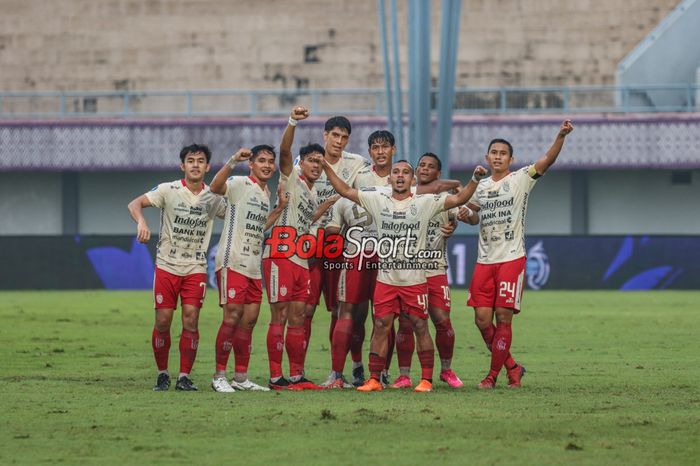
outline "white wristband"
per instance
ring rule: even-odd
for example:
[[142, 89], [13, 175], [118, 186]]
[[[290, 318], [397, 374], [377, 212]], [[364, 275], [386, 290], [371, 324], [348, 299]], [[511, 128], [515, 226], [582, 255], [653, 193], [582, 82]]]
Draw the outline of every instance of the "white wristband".
[[227, 164], [231, 169], [234, 169], [238, 162], [235, 158], [235, 154], [233, 157], [232, 155]]
[[295, 127], [297, 126], [298, 122], [298, 121], [294, 119], [290, 116], [288, 122], [289, 125]]

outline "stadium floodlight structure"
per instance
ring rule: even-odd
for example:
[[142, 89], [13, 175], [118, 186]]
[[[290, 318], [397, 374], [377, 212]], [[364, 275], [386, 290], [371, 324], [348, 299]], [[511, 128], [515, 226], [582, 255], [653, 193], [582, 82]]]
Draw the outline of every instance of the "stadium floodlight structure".
[[[387, 118], [390, 129], [396, 135], [400, 157], [405, 158], [415, 165], [421, 153], [433, 150], [431, 136], [432, 123], [431, 94], [430, 26], [431, 0], [409, 0], [408, 5], [408, 76], [409, 80], [408, 95], [409, 110], [408, 121], [408, 148], [404, 144], [404, 132], [397, 31], [397, 0], [392, 0], [389, 16], [392, 28], [393, 64], [393, 78], [389, 58], [385, 5], [384, 0], [378, 0], [379, 17], [384, 65]], [[449, 162], [455, 80], [456, 60], [458, 43], [461, 0], [442, 0], [441, 50], [440, 55], [440, 73], [436, 98], [438, 103], [438, 127], [436, 140], [439, 155]], [[444, 166], [443, 176], [447, 176], [449, 170], [447, 162]]]

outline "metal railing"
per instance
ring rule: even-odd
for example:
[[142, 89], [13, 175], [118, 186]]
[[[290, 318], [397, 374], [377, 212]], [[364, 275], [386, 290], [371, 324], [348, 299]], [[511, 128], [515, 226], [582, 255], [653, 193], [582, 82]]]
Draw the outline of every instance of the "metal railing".
[[[204, 116], [249, 117], [286, 115], [292, 105], [307, 105], [313, 114], [321, 116], [334, 114], [380, 116], [386, 115], [384, 89], [299, 89], [295, 90], [194, 90], [172, 91], [40, 91], [0, 92], [0, 118], [95, 117], [199, 117]], [[670, 84], [666, 85], [621, 86], [502, 87], [486, 88], [456, 88], [454, 109], [456, 114], [583, 113], [682, 112], [700, 111], [700, 84]], [[437, 94], [434, 89], [431, 94], [431, 109], [437, 109]], [[407, 91], [403, 90], [404, 108], [408, 108]]]

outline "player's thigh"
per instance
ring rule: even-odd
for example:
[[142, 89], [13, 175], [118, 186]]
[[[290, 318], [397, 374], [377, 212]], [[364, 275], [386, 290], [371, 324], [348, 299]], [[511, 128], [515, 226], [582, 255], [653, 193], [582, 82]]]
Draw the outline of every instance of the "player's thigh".
[[468, 292], [468, 296], [467, 305], [471, 307], [494, 307], [496, 298], [496, 272], [497, 264], [483, 264], [477, 263], [474, 268], [472, 278]]
[[397, 287], [398, 294], [400, 302], [400, 306], [402, 312], [419, 318], [424, 320], [428, 318], [428, 294], [427, 283], [414, 285]]
[[184, 309], [184, 305], [189, 305], [198, 309], [202, 307], [205, 297], [207, 286], [207, 275], [204, 273], [195, 273], [183, 277], [180, 293], [180, 299]]
[[159, 310], [176, 309], [178, 297], [179, 297], [182, 285], [183, 277], [168, 272], [156, 267], [154, 274], [153, 292], [154, 296], [154, 309]]
[[398, 315], [401, 308], [401, 303], [396, 288], [390, 285], [382, 283], [377, 283], [374, 294], [373, 301], [373, 310], [375, 323], [376, 325], [377, 319], [382, 319], [387, 316], [391, 315], [393, 320], [393, 315]]
[[427, 281], [428, 287], [428, 305], [430, 309], [437, 309], [441, 310], [445, 313], [449, 314], [451, 307], [451, 300], [449, 283], [446, 274], [428, 277]]
[[512, 309], [517, 314], [520, 310], [524, 285], [526, 258], [523, 257], [518, 259], [500, 264], [495, 278], [496, 290], [496, 299], [493, 306]]

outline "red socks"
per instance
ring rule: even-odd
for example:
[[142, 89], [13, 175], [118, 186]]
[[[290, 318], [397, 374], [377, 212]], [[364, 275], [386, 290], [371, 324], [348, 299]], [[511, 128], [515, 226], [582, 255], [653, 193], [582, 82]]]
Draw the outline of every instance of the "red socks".
[[421, 366], [422, 372], [422, 379], [432, 380], [434, 364], [434, 350], [427, 350], [425, 351], [418, 351], [418, 358]]
[[168, 367], [168, 359], [171, 342], [170, 331], [164, 332], [160, 332], [154, 327], [152, 334], [152, 347], [157, 366], [159, 371], [165, 371]]
[[435, 342], [439, 353], [440, 359], [445, 360], [451, 360], [453, 355], [455, 336], [453, 328], [449, 318], [435, 324], [436, 332]]
[[[490, 352], [492, 350], [492, 344], [496, 330], [496, 326], [492, 324], [485, 329], [479, 328], [485, 343]], [[508, 354], [505, 363], [506, 368], [514, 368], [517, 364], [509, 353]]]
[[183, 329], [181, 334], [179, 343], [180, 357], [180, 373], [185, 374], [189, 374], [191, 371], [196, 357], [199, 340], [199, 332], [197, 331], [193, 332]]
[[385, 365], [384, 369], [388, 372], [390, 367], [394, 351], [396, 337], [396, 333], [393, 322], [392, 322], [388, 336], [387, 341], [388, 346], [385, 361]]
[[337, 372], [342, 373], [345, 365], [345, 361], [350, 347], [350, 342], [353, 335], [352, 334], [353, 323], [352, 319], [341, 319], [336, 322], [333, 334], [331, 350], [332, 360], [332, 370]]
[[413, 329], [410, 320], [399, 318], [399, 329], [396, 338], [396, 348], [399, 367], [410, 367], [415, 347], [415, 343]]
[[286, 334], [285, 343], [290, 369], [290, 377], [301, 376], [303, 372], [304, 362], [304, 358], [306, 351], [306, 339], [304, 326], [289, 326], [288, 324]]
[[232, 325], [222, 322], [219, 329], [216, 339], [215, 348], [216, 370], [218, 372], [225, 372], [231, 350], [233, 346], [232, 340], [234, 335], [235, 327]]
[[511, 345], [512, 337], [511, 323], [498, 323], [496, 329], [492, 345], [491, 369], [489, 375], [496, 378], [507, 359], [509, 355], [509, 349]]
[[235, 373], [247, 373], [251, 353], [252, 333], [251, 329], [236, 326], [233, 335], [233, 346], [235, 362]]
[[331, 319], [329, 329], [329, 333], [328, 338], [329, 336], [329, 341], [332, 346], [334, 330], [338, 319], [335, 312], [331, 312]]
[[377, 380], [381, 380], [381, 373], [385, 366], [385, 359], [387, 358], [382, 357], [375, 353], [369, 353], [369, 369], [371, 377]]
[[353, 362], [362, 362], [362, 347], [364, 342], [365, 336], [365, 327], [364, 322], [353, 322], [353, 329], [350, 347], [351, 357]]
[[278, 324], [270, 323], [267, 335], [267, 348], [271, 380], [282, 376], [282, 361], [284, 346], [284, 324]]

